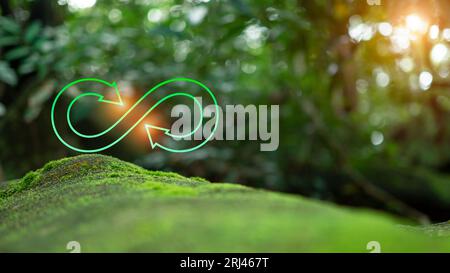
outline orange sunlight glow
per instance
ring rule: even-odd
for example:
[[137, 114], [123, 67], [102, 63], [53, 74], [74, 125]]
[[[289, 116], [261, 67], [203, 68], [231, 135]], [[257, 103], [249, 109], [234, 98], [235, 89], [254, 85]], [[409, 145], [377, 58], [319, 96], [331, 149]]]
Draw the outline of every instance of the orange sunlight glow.
[[428, 28], [428, 22], [427, 22], [417, 14], [411, 14], [406, 17], [406, 25], [408, 29], [412, 32], [419, 33], [423, 34], [427, 32]]
[[[164, 126], [166, 121], [159, 112], [157, 108], [156, 108], [126, 137], [121, 141], [134, 150], [147, 153], [152, 151], [144, 124], [149, 124], [157, 126]], [[102, 116], [104, 116], [105, 123], [112, 124], [118, 120], [122, 115], [126, 113], [131, 106], [140, 98], [140, 94], [134, 90], [131, 92], [123, 92], [121, 96], [123, 102], [123, 106], [115, 105], [109, 105], [105, 107], [102, 107]], [[130, 114], [134, 118], [130, 119], [126, 119], [117, 126], [124, 131], [130, 128], [139, 117], [142, 117], [151, 106], [151, 104], [146, 105], [142, 102]], [[152, 131], [152, 138], [157, 141], [163, 133], [159, 131]]]

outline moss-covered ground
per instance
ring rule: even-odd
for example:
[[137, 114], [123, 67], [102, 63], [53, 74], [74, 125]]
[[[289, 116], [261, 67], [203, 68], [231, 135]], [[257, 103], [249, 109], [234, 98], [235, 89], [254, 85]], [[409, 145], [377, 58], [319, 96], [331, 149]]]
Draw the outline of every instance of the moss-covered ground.
[[145, 170], [135, 165], [110, 157], [98, 155], [85, 155], [50, 162], [41, 169], [30, 173], [23, 178], [0, 186], [0, 252], [67, 252], [66, 245], [69, 241], [79, 241], [83, 252], [210, 252], [368, 252], [365, 247], [369, 241], [379, 241], [383, 252], [450, 252], [450, 237], [429, 235], [400, 227], [401, 224], [410, 224], [404, 220], [385, 214], [369, 210], [347, 208], [295, 196], [254, 189], [232, 184], [211, 183], [200, 178], [188, 178], [172, 173], [157, 172]]

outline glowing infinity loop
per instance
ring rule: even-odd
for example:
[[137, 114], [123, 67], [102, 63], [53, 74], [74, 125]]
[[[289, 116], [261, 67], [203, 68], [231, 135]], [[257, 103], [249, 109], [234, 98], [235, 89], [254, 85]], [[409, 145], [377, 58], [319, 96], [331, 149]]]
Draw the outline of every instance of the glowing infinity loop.
[[[51, 110], [51, 119], [52, 127], [58, 139], [67, 147], [78, 152], [85, 153], [93, 153], [103, 151], [113, 146], [122, 140], [131, 132], [159, 105], [170, 98], [182, 96], [193, 100], [195, 106], [200, 108], [200, 120], [195, 128], [191, 132], [181, 135], [175, 135], [171, 134], [169, 129], [146, 124], [144, 124], [152, 149], [158, 147], [167, 151], [177, 153], [184, 153], [196, 150], [204, 146], [213, 137], [219, 122], [219, 109], [217, 101], [214, 95], [209, 88], [198, 81], [188, 78], [176, 78], [164, 81], [158, 84], [145, 93], [142, 97], [123, 114], [116, 122], [106, 129], [96, 134], [89, 135], [81, 133], [72, 125], [71, 116], [75, 102], [84, 97], [93, 96], [98, 98], [98, 102], [123, 106], [123, 103], [116, 82], [110, 83], [100, 79], [92, 78], [86, 78], [74, 81], [68, 84], [58, 93], [53, 102]], [[117, 101], [108, 100], [101, 94], [94, 92], [83, 92], [72, 100], [66, 110], [66, 118], [67, 124], [72, 132], [76, 135], [82, 138], [94, 139], [104, 136], [118, 125], [146, 98], [159, 88], [174, 82], [186, 82], [193, 83], [200, 87], [213, 101], [215, 108], [215, 122], [214, 127], [210, 135], [199, 144], [193, 147], [184, 149], [176, 149], [165, 146], [153, 140], [150, 133], [150, 129], [154, 129], [163, 131], [165, 135], [175, 139], [181, 139], [193, 134], [202, 127], [203, 113], [201, 104], [193, 94], [182, 92], [175, 92], [167, 95], [159, 100], [150, 107], [127, 131], [111, 142], [97, 148], [91, 149], [85, 149], [73, 146], [64, 139], [59, 132], [55, 123], [55, 110], [62, 95], [72, 87], [83, 82], [91, 82], [103, 84], [114, 89], [117, 97]]]

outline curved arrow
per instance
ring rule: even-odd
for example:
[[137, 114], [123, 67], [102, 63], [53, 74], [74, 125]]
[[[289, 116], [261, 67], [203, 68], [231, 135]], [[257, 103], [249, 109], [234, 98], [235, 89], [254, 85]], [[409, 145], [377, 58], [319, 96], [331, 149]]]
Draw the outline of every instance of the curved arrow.
[[[69, 105], [66, 114], [66, 119], [69, 126], [72, 131], [79, 136], [85, 138], [96, 138], [104, 135], [113, 129], [129, 115], [138, 105], [144, 97], [145, 95], [137, 102], [131, 107], [112, 125], [108, 128], [101, 132], [96, 134], [89, 135], [81, 133], [73, 126], [70, 116], [73, 105], [80, 99], [87, 96], [91, 96], [98, 97], [100, 102], [102, 96], [97, 93], [88, 92], [80, 95], [73, 99]], [[193, 100], [195, 104], [200, 110], [200, 120], [204, 119], [203, 118], [202, 107], [199, 101], [195, 97], [187, 93], [180, 92], [171, 94], [161, 99], [154, 104], [136, 123], [140, 123], [152, 110], [165, 101], [173, 97], [180, 96], [184, 96], [189, 98]], [[192, 135], [202, 126], [200, 121], [194, 130], [184, 135], [171, 135], [172, 137], [183, 138]], [[159, 128], [158, 126], [154, 128]]]
[[[51, 119], [53, 130], [60, 141], [69, 148], [79, 152], [88, 153], [99, 152], [107, 149], [113, 146], [119, 142], [124, 138], [135, 128], [150, 114], [152, 110], [168, 99], [178, 96], [184, 96], [193, 100], [196, 106], [200, 108], [200, 121], [194, 130], [184, 135], [177, 135], [171, 134], [169, 129], [146, 124], [144, 125], [147, 132], [152, 149], [158, 147], [167, 151], [172, 152], [181, 153], [193, 151], [203, 146], [213, 137], [219, 121], [219, 111], [217, 101], [214, 95], [208, 87], [197, 81], [189, 78], [176, 78], [164, 81], [158, 84], [148, 91], [111, 126], [99, 133], [90, 135], [79, 133], [72, 124], [70, 116], [72, 111], [73, 105], [80, 99], [87, 96], [93, 96], [98, 98], [98, 102], [114, 104], [120, 106], [124, 105], [119, 92], [116, 82], [110, 83], [99, 79], [91, 78], [87, 78], [72, 82], [65, 86], [57, 95], [53, 103], [51, 111]], [[200, 102], [191, 94], [183, 92], [178, 92], [167, 95], [158, 101], [143, 114], [140, 119], [136, 122], [124, 133], [114, 141], [97, 149], [83, 149], [75, 147], [66, 142], [61, 136], [56, 127], [54, 115], [56, 106], [59, 99], [69, 88], [79, 83], [88, 81], [100, 83], [113, 88], [118, 99], [117, 101], [107, 100], [100, 93], [90, 92], [82, 93], [72, 100], [69, 105], [66, 112], [66, 120], [71, 130], [77, 135], [84, 138], [97, 138], [106, 134], [116, 127], [120, 123], [148, 96], [161, 87], [173, 82], [189, 82], [198, 85], [207, 92], [212, 99], [216, 108], [215, 123], [213, 130], [209, 136], [201, 143], [191, 148], [185, 149], [173, 149], [153, 141], [150, 132], [151, 128], [163, 131], [166, 136], [180, 139], [191, 135], [201, 128], [203, 117], [203, 113]]]

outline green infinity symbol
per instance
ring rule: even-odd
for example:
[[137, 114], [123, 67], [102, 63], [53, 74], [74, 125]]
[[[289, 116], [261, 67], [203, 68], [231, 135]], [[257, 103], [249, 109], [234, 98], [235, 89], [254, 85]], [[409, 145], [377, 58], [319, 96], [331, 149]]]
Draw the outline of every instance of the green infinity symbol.
[[[51, 119], [52, 127], [58, 139], [67, 147], [78, 152], [89, 153], [101, 152], [113, 146], [122, 140], [146, 118], [155, 108], [168, 99], [181, 96], [194, 100], [194, 105], [200, 109], [200, 119], [195, 128], [191, 131], [182, 135], [175, 135], [171, 133], [169, 129], [156, 126], [149, 124], [143, 124], [147, 132], [150, 143], [152, 149], [160, 148], [169, 152], [178, 153], [184, 153], [194, 151], [202, 147], [213, 137], [218, 125], [219, 119], [219, 107], [216, 98], [209, 88], [198, 81], [188, 78], [175, 78], [161, 82], [148, 91], [133, 105], [112, 125], [99, 133], [90, 135], [81, 133], [73, 126], [71, 119], [71, 114], [73, 111], [73, 107], [76, 102], [84, 97], [92, 96], [98, 98], [98, 102], [112, 104], [120, 107], [124, 105], [118, 88], [116, 82], [110, 83], [101, 79], [91, 78], [87, 78], [74, 81], [66, 85], [57, 95], [52, 105], [51, 112]], [[104, 136], [116, 127], [148, 96], [154, 92], [159, 88], [165, 85], [176, 82], [187, 82], [195, 84], [211, 98], [215, 107], [215, 122], [214, 127], [210, 135], [199, 144], [193, 147], [184, 149], [177, 149], [168, 147], [153, 140], [150, 131], [152, 129], [163, 131], [165, 135], [174, 139], [181, 139], [194, 134], [202, 128], [203, 112], [202, 105], [194, 95], [184, 92], [174, 92], [167, 95], [155, 103], [124, 133], [116, 139], [97, 148], [91, 149], [84, 149], [76, 147], [68, 143], [60, 134], [55, 123], [55, 110], [62, 95], [67, 92], [70, 88], [82, 82], [92, 82], [102, 84], [114, 89], [117, 101], [105, 99], [103, 95], [95, 92], [87, 92], [83, 91], [70, 102], [66, 110], [66, 121], [71, 131], [76, 135], [82, 138], [94, 139]]]

